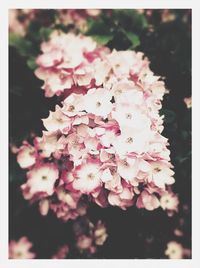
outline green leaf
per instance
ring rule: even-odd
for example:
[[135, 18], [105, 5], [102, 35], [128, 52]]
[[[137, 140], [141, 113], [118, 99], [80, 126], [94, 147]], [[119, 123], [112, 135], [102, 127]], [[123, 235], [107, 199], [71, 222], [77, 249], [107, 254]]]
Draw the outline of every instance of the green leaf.
[[49, 28], [45, 27], [41, 27], [39, 31], [40, 40], [43, 41], [48, 41], [49, 37], [53, 30], [52, 29], [48, 27]]
[[21, 56], [30, 56], [32, 53], [33, 47], [32, 49], [32, 44], [29, 40], [25, 39], [25, 38], [13, 33], [10, 33], [9, 36], [9, 45], [15, 47], [18, 51]]
[[109, 34], [111, 35], [93, 35], [91, 36], [97, 43], [101, 45], [105, 45], [110, 41], [113, 39], [113, 35]]
[[35, 62], [35, 57], [31, 57], [27, 60], [27, 64], [28, 66], [31, 70], [35, 70], [37, 67], [36, 60]]
[[114, 19], [116, 23], [115, 24], [120, 26], [129, 31], [129, 30], [140, 31], [146, 28], [147, 28], [148, 24], [146, 17], [144, 15], [140, 14], [135, 10], [131, 9], [116, 9], [112, 11]]
[[89, 35], [110, 35], [110, 27], [107, 26], [109, 25], [106, 25], [105, 21], [101, 20], [103, 19], [93, 20], [89, 19], [87, 24], [88, 28], [86, 34]]
[[126, 36], [131, 43], [131, 45], [132, 43], [131, 48], [133, 48], [133, 49], [140, 45], [140, 41], [139, 36], [131, 32], [126, 32], [126, 34], [125, 32]]

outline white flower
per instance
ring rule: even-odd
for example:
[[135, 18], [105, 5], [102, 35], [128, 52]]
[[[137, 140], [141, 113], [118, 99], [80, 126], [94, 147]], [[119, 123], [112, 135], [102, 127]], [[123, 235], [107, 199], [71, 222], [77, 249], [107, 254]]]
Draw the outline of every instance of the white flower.
[[84, 94], [84, 110], [85, 110], [89, 113], [91, 113], [95, 115], [96, 116], [101, 116], [105, 118], [106, 118], [111, 111], [112, 109], [112, 103], [110, 102], [112, 98], [112, 97], [111, 93], [107, 90], [102, 88], [98, 88], [98, 89], [93, 88], [89, 90], [85, 96]]
[[151, 165], [151, 170], [149, 173], [149, 177], [150, 181], [153, 181], [155, 185], [159, 187], [160, 188], [165, 188], [165, 185], [169, 185], [173, 184], [175, 180], [174, 179], [172, 176], [174, 175], [174, 173], [170, 168], [169, 166], [164, 163], [160, 162], [152, 162]]
[[48, 118], [42, 120], [45, 127], [48, 131], [52, 132], [60, 130], [62, 132], [68, 132], [69, 128], [70, 129], [72, 121], [71, 121], [70, 117], [66, 116], [61, 110], [61, 109], [57, 104], [55, 112], [50, 111], [49, 116]]
[[184, 254], [184, 250], [181, 244], [176, 242], [177, 241], [169, 241], [167, 245], [167, 249], [165, 251], [165, 255], [169, 257], [171, 259], [182, 259]]
[[31, 171], [30, 170], [27, 174], [28, 177], [27, 186], [30, 187], [30, 193], [33, 194], [40, 192], [44, 192], [48, 194], [48, 195], [52, 195], [54, 190], [54, 186], [55, 182], [58, 178], [58, 171], [57, 167], [53, 164], [44, 164], [38, 167], [34, 167]]
[[82, 192], [88, 194], [92, 192], [101, 185], [101, 176], [102, 172], [100, 169], [100, 165], [97, 163], [87, 163], [80, 166], [75, 170], [75, 174], [74, 176], [75, 178], [73, 182], [73, 188]]

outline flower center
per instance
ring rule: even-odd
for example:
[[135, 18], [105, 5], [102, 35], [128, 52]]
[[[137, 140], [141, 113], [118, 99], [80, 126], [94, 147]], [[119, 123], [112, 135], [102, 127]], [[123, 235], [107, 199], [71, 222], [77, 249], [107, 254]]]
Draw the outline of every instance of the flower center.
[[126, 114], [126, 119], [132, 119], [132, 115], [129, 113]]
[[160, 172], [161, 170], [161, 169], [157, 167], [158, 168], [153, 169], [157, 172]]
[[42, 180], [47, 180], [48, 177], [44, 175], [42, 176]]
[[93, 173], [89, 173], [87, 176], [88, 179], [93, 180], [95, 176], [94, 175]]
[[129, 165], [127, 161], [125, 160], [123, 160], [122, 163], [125, 167], [128, 167]]
[[75, 107], [72, 105], [71, 104], [68, 108], [68, 111], [71, 112], [75, 110]]
[[57, 118], [56, 121], [60, 123], [64, 122], [63, 121], [63, 119], [61, 118]]
[[59, 77], [62, 81], [65, 77], [65, 76], [62, 72], [59, 76]]
[[100, 107], [101, 105], [102, 104], [98, 101], [96, 104], [97, 107]]
[[117, 94], [121, 94], [122, 92], [122, 90], [120, 89], [118, 89], [114, 92]]
[[127, 138], [126, 142], [130, 144], [133, 143], [133, 139], [134, 138], [130, 137], [128, 138]]
[[23, 256], [22, 255], [22, 252], [18, 251], [17, 253], [16, 251], [16, 256], [19, 257]]

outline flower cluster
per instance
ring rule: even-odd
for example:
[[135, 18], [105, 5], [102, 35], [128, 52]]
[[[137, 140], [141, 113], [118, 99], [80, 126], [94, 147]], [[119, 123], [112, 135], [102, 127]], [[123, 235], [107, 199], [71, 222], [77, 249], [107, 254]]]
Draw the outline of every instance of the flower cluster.
[[[13, 153], [17, 153], [17, 160], [21, 168], [28, 169], [27, 175], [27, 179], [26, 183], [22, 184], [21, 187], [22, 193], [25, 199], [30, 201], [31, 203], [38, 202], [39, 208], [41, 215], [46, 216], [50, 210], [60, 219], [66, 221], [70, 219], [74, 219], [78, 217], [86, 214], [87, 204], [82, 198], [82, 194], [69, 191], [64, 188], [66, 188], [64, 184], [61, 180], [59, 182], [60, 173], [63, 168], [63, 177], [64, 175], [64, 170], [68, 167], [61, 163], [59, 165], [58, 159], [56, 162], [52, 163], [49, 161], [52, 150], [55, 144], [53, 144], [53, 138], [52, 136], [44, 140], [38, 137], [34, 137], [34, 146], [30, 145], [26, 140], [20, 148], [12, 148]], [[59, 148], [56, 146], [55, 150]]]
[[80, 35], [77, 36], [72, 33], [66, 34], [56, 31], [51, 34], [50, 41], [41, 43], [41, 48], [42, 54], [37, 58], [36, 62], [39, 67], [36, 69], [35, 73], [38, 78], [44, 81], [43, 89], [45, 90], [45, 97], [51, 97], [56, 94], [56, 95], [60, 95], [65, 89], [71, 89], [71, 91], [75, 92], [77, 87], [78, 92], [84, 91], [88, 88], [93, 84], [94, 72], [91, 63], [96, 58], [102, 57], [108, 50], [101, 47], [99, 48], [96, 43], [91, 38]]
[[45, 216], [50, 207], [60, 218], [65, 220], [76, 217], [86, 211], [81, 207], [79, 212], [79, 202], [83, 194], [104, 208], [108, 205], [116, 206], [125, 209], [135, 203], [137, 207], [152, 210], [160, 206], [164, 209], [176, 211], [178, 203], [167, 206], [164, 199], [170, 190], [170, 185], [174, 183], [172, 167], [167, 146], [169, 141], [162, 135], [163, 125], [163, 116], [158, 115], [165, 90], [164, 82], [150, 70], [148, 60], [141, 52], [108, 50], [98, 46], [93, 40], [87, 37], [71, 34], [62, 34], [58, 35], [54, 33], [49, 41], [42, 43], [41, 48], [43, 52], [37, 59], [39, 66], [35, 74], [45, 81], [43, 87], [46, 97], [62, 94], [62, 104], [55, 107], [55, 111], [50, 111], [48, 118], [42, 120], [46, 130], [41, 137], [35, 137], [33, 146], [25, 142], [19, 150], [17, 157], [19, 165], [23, 168], [28, 168], [27, 181], [22, 187], [24, 198], [32, 200], [40, 200], [40, 211]]
[[88, 224], [88, 230], [87, 234], [83, 233], [83, 230], [81, 230], [80, 226], [76, 227], [75, 235], [76, 237], [76, 246], [78, 250], [82, 253], [95, 254], [97, 251], [97, 247], [102, 246], [105, 242], [108, 236], [106, 227], [105, 226], [101, 221], [98, 221], [95, 226], [92, 222], [89, 221]]

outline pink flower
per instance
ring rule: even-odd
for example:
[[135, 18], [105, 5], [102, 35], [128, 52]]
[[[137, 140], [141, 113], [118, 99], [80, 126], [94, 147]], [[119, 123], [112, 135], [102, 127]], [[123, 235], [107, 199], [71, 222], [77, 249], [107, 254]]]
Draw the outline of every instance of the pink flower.
[[34, 165], [36, 161], [36, 152], [34, 147], [29, 144], [27, 143], [29, 142], [24, 142], [22, 146], [19, 149], [17, 155], [17, 161], [21, 168], [25, 169], [30, 167]]
[[102, 171], [99, 169], [101, 168], [100, 163], [96, 162], [88, 162], [77, 167], [74, 171], [74, 176], [73, 187], [75, 190], [79, 190], [81, 193], [88, 194], [92, 192], [96, 189], [101, 186], [101, 177]]
[[69, 129], [70, 131], [72, 121], [70, 117], [66, 116], [61, 110], [59, 106], [56, 106], [56, 108], [55, 112], [52, 112], [50, 111], [49, 117], [45, 119], [43, 119], [43, 123], [46, 129], [51, 132], [58, 131], [58, 130], [62, 132], [63, 133], [68, 133]]
[[184, 99], [184, 103], [185, 103], [187, 108], [190, 109], [192, 106], [192, 98], [191, 97], [187, 97], [185, 98]]
[[46, 216], [48, 214], [49, 210], [49, 204], [50, 206], [49, 202], [50, 203], [48, 199], [42, 199], [39, 203], [39, 210], [42, 216]]
[[117, 206], [124, 210], [128, 207], [132, 206], [134, 203], [133, 196], [134, 194], [129, 190], [131, 189], [126, 188], [121, 192], [123, 193], [118, 194], [114, 192], [110, 192], [108, 196], [108, 200], [109, 204], [113, 206]]
[[82, 94], [75, 94], [73, 93], [65, 99], [63, 103], [64, 106], [63, 106], [62, 110], [64, 114], [70, 117], [76, 116], [78, 115], [80, 116], [86, 114], [86, 112], [83, 112], [84, 108], [84, 99]]
[[116, 137], [112, 143], [115, 149], [117, 154], [122, 158], [124, 158], [125, 157], [127, 153], [136, 153], [140, 154], [146, 152], [148, 149], [148, 145], [152, 134], [149, 130], [145, 132], [146, 131], [134, 131], [131, 127], [128, 127], [124, 128], [122, 133]]
[[32, 249], [33, 244], [29, 241], [27, 237], [22, 237], [17, 241], [11, 240], [9, 244], [9, 259], [34, 259], [35, 257], [35, 253], [30, 252], [31, 247]]
[[173, 212], [178, 212], [178, 208], [179, 202], [178, 196], [171, 192], [171, 193], [165, 192], [167, 193], [162, 194], [160, 200], [160, 205], [163, 210], [167, 210], [168, 215], [171, 216], [175, 213]]
[[58, 48], [52, 48], [52, 50], [46, 53], [41, 55], [37, 58], [36, 63], [39, 65], [43, 68], [53, 67], [54, 66], [60, 63], [61, 63], [63, 55], [62, 50], [61, 50]]
[[94, 234], [95, 244], [99, 246], [102, 246], [105, 242], [108, 236], [106, 228], [104, 224], [100, 221], [98, 221], [96, 225], [94, 230]]
[[[83, 194], [88, 196], [101, 207], [105, 207], [109, 204], [124, 209], [133, 205], [135, 201], [138, 208], [144, 208], [148, 210], [153, 210], [161, 205], [170, 214], [173, 210], [167, 209], [165, 202], [165, 194], [172, 192], [168, 186], [174, 183], [172, 167], [170, 163], [170, 152], [167, 147], [169, 141], [161, 135], [163, 128], [163, 117], [159, 114], [162, 104], [163, 95], [167, 92], [163, 81], [150, 70], [148, 60], [141, 52], [127, 51], [110, 51], [104, 47], [100, 47], [90, 38], [79, 35], [59, 33], [55, 31], [47, 42], [41, 44], [41, 55], [37, 58], [38, 68], [35, 73], [44, 83], [43, 87], [46, 96], [61, 95], [61, 106], [57, 105], [54, 112], [50, 112], [48, 118], [42, 120], [46, 130], [41, 138], [37, 137], [34, 139], [35, 159], [22, 158], [26, 167], [30, 168], [28, 175], [28, 181], [21, 187], [25, 198], [31, 201], [40, 200], [41, 214], [47, 214], [46, 203], [41, 201], [48, 196], [49, 207], [57, 216], [65, 221], [69, 219], [74, 219], [80, 215], [78, 211], [79, 200]], [[42, 177], [47, 177], [46, 170], [48, 165], [53, 165], [50, 169], [50, 179], [43, 181]], [[51, 164], [37, 164], [51, 160]], [[61, 177], [58, 176], [58, 168], [61, 173]], [[58, 178], [57, 184], [55, 188], [55, 182]]]
[[172, 176], [174, 175], [174, 173], [167, 164], [158, 161], [156, 162], [152, 162], [151, 165], [151, 170], [148, 175], [149, 181], [153, 181], [155, 185], [159, 187], [160, 188], [165, 188], [165, 185], [169, 185], [173, 184], [175, 180], [174, 179]]
[[60, 153], [58, 152], [64, 150], [65, 146], [64, 141], [64, 136], [59, 136], [54, 132], [43, 131], [43, 136], [41, 137], [36, 137], [34, 140], [35, 147], [36, 147], [39, 152], [39, 155], [44, 158], [49, 158], [53, 153], [55, 158]]
[[54, 191], [54, 186], [55, 182], [58, 178], [59, 174], [58, 175], [58, 170], [55, 164], [51, 163], [52, 164], [48, 163], [49, 164], [42, 164], [38, 166], [36, 166], [31, 170], [27, 173], [27, 174], [28, 179], [26, 185], [30, 188], [30, 192], [31, 194], [35, 194], [41, 192], [43, 192], [49, 195], [52, 195]]
[[136, 206], [139, 208], [144, 208], [151, 211], [152, 210], [153, 210], [159, 207], [160, 205], [160, 203], [158, 199], [154, 194], [150, 194], [146, 191], [142, 191], [142, 192], [138, 198], [137, 201]]
[[111, 111], [112, 109], [112, 103], [110, 102], [112, 97], [111, 93], [105, 89], [101, 88], [97, 89], [93, 88], [91, 89], [90, 89], [84, 97], [84, 110], [85, 110], [89, 113], [91, 113], [95, 115], [96, 116], [101, 116], [104, 118], [106, 118]]
[[167, 245], [167, 249], [165, 251], [165, 255], [168, 256], [169, 259], [182, 259], [184, 254], [184, 250], [181, 244], [175, 241], [169, 241]]
[[56, 31], [52, 33], [49, 41], [41, 43], [41, 49], [43, 53], [37, 58], [36, 63], [38, 64], [38, 68], [36, 69], [35, 74], [39, 79], [44, 80], [43, 88], [45, 91], [45, 97], [51, 97], [56, 94], [56, 95], [60, 95], [65, 89], [70, 89], [73, 85], [84, 86], [89, 86], [93, 78], [93, 69], [90, 65], [86, 56], [85, 55], [92, 52], [96, 50], [96, 44], [90, 37], [80, 36], [82, 35], [76, 36], [71, 33], [65, 34], [63, 33], [61, 34]]

